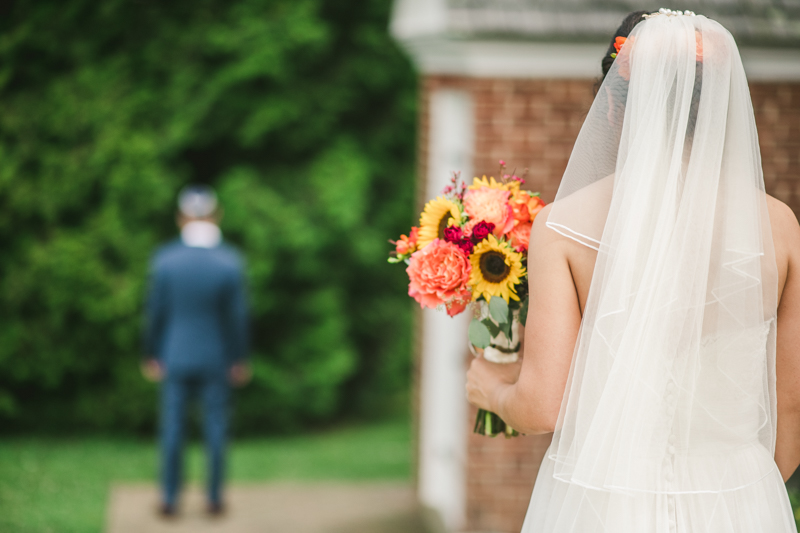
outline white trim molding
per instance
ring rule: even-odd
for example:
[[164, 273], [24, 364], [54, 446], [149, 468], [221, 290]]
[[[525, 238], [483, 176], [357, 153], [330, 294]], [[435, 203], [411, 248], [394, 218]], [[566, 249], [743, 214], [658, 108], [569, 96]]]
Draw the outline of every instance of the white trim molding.
[[524, 41], [459, 40], [431, 37], [402, 41], [403, 45], [414, 60], [421, 74], [454, 75], [483, 78], [597, 78], [600, 74], [600, 60], [606, 49], [606, 45], [564, 43], [554, 44]]
[[796, 82], [800, 80], [800, 49], [753, 48], [744, 47], [739, 50], [748, 80], [753, 81], [777, 82], [784, 81]]
[[[418, 477], [420, 502], [435, 513], [446, 531], [462, 531], [466, 522], [466, 473], [468, 422], [468, 408], [465, 396], [465, 378], [469, 313], [450, 318], [443, 310], [424, 309], [423, 314], [420, 383], [419, 473]], [[470, 95], [466, 91], [440, 90], [431, 95], [429, 114], [430, 125], [428, 174], [426, 185], [426, 198], [438, 196], [448, 183], [451, 171], [462, 170], [467, 177], [471, 175], [474, 138], [473, 106]]]
[[[550, 43], [534, 41], [470, 40], [449, 39], [442, 36], [404, 38], [400, 42], [411, 56], [422, 75], [449, 75], [482, 78], [561, 79], [595, 79], [601, 75], [600, 61], [607, 49], [608, 44], [588, 43]], [[800, 50], [784, 48], [758, 48], [742, 47], [740, 52], [748, 79], [752, 81], [800, 81]]]
[[435, 35], [444, 33], [448, 26], [448, 8], [445, 0], [394, 0], [390, 24], [390, 31], [393, 36], [400, 40], [412, 39], [424, 35]]

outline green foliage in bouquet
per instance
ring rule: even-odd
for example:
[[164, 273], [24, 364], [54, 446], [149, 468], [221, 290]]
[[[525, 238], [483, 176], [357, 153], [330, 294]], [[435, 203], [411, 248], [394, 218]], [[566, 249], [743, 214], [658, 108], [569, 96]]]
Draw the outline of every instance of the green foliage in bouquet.
[[174, 237], [174, 194], [186, 182], [206, 182], [218, 188], [225, 213], [222, 232], [247, 256], [253, 314], [254, 383], [237, 397], [238, 425], [266, 433], [339, 416], [373, 416], [404, 407], [410, 363], [410, 309], [405, 296], [405, 273], [385, 266], [385, 235], [398, 234], [412, 216], [416, 76], [386, 32], [391, 0], [370, 0], [355, 4], [328, 0], [140, 1], [45, 0], [7, 3], [0, 7], [0, 289], [0, 427], [4, 431], [106, 429], [146, 430], [154, 424], [156, 393], [138, 374], [141, 316], [148, 259], [157, 245]]
[[[469, 339], [471, 344], [479, 348], [485, 348], [489, 346], [492, 338], [502, 333], [508, 338], [512, 337], [511, 330], [515, 311], [519, 311], [518, 318], [520, 324], [524, 327], [527, 319], [528, 301], [527, 297], [519, 301], [511, 300], [510, 304], [498, 297], [493, 297], [488, 304], [489, 316], [483, 318], [475, 317], [470, 323], [468, 330]], [[505, 348], [497, 346], [496, 348], [507, 353], [517, 352], [520, 346]]]

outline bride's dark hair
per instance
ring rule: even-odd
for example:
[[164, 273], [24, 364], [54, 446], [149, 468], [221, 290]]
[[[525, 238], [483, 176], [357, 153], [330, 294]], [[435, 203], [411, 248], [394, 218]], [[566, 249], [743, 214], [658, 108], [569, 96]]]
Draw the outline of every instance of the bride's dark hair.
[[[609, 46], [604, 56], [601, 61], [602, 73], [602, 77], [598, 79], [594, 89], [596, 94], [613, 64], [615, 59], [611, 54], [617, 51], [614, 45], [617, 37], [628, 37], [636, 25], [643, 20], [643, 15], [651, 13], [653, 11], [633, 11], [626, 16], [610, 40]], [[698, 60], [696, 64], [695, 84], [694, 85], [693, 96], [687, 128], [687, 137], [692, 140], [699, 107], [700, 92], [702, 87], [702, 61]]]
[[628, 14], [623, 20], [610, 40], [609, 46], [604, 56], [601, 61], [602, 71], [602, 77], [599, 81], [598, 88], [609, 71], [614, 62], [614, 58], [610, 54], [617, 52], [614, 44], [617, 37], [623, 37], [627, 38], [636, 25], [643, 20], [643, 15], [650, 13], [650, 11], [636, 11]]

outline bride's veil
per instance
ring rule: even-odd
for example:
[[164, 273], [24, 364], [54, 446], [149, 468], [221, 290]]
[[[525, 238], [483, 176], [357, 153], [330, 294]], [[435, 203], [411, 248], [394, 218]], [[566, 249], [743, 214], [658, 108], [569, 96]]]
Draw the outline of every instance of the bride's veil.
[[715, 21], [687, 14], [680, 16], [660, 14], [639, 22], [620, 51], [597, 96], [580, 133], [547, 222], [550, 228], [599, 252], [550, 455], [557, 480], [610, 492], [695, 493], [730, 491], [758, 482], [774, 469], [775, 413], [775, 324], [777, 301], [777, 274], [752, 105], [739, 53], [731, 34]]

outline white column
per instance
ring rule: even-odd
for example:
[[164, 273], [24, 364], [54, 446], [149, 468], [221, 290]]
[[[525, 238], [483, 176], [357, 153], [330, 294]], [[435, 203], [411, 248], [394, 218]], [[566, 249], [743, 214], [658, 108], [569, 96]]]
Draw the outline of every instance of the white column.
[[[465, 356], [467, 352], [467, 329], [470, 317], [468, 312], [451, 319], [444, 311], [426, 309], [423, 313], [421, 366], [420, 373], [419, 493], [422, 504], [436, 511], [448, 531], [458, 531], [464, 527], [466, 515], [466, 461], [467, 403], [465, 397]], [[471, 178], [474, 139], [473, 108], [470, 95], [466, 91], [440, 90], [431, 94], [430, 109], [429, 155], [426, 198], [430, 199], [440, 194], [449, 181], [452, 170], [461, 170], [462, 177]]]

